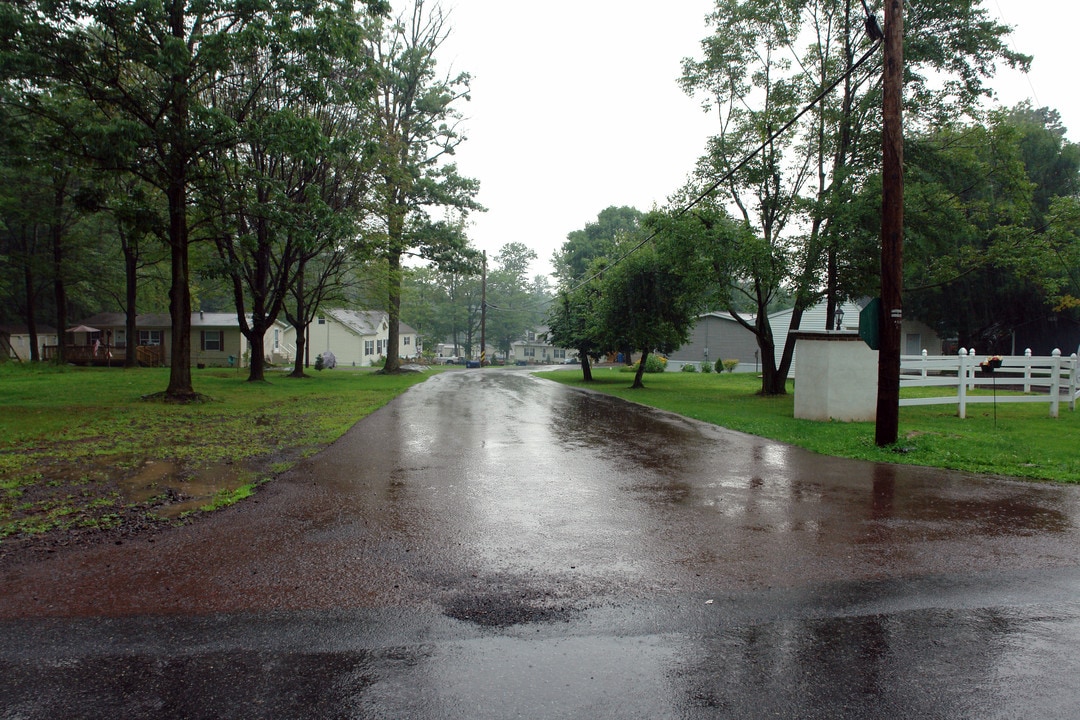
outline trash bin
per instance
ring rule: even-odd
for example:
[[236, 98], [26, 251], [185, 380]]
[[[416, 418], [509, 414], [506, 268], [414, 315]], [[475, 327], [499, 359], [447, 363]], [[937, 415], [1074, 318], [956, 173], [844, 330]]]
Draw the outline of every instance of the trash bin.
[[480, 368], [481, 364], [480, 361], [472, 360], [468, 360], [470, 361], [466, 361], [466, 368]]

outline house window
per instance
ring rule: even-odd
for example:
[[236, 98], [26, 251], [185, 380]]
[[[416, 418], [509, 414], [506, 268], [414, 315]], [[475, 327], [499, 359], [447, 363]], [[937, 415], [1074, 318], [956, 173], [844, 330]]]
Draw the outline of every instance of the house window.
[[402, 337], [402, 342], [403, 346], [409, 346], [410, 344], [410, 336], [406, 336], [408, 335]]
[[523, 353], [524, 357], [535, 357], [535, 348], [531, 347], [525, 347]]
[[208, 330], [201, 332], [201, 349], [207, 351], [219, 351], [223, 349], [223, 331], [219, 330]]
[[140, 346], [160, 346], [162, 343], [162, 330], [139, 330], [138, 333]]
[[553, 350], [553, 357], [556, 359], [565, 359], [566, 355], [566, 349], [559, 349], [557, 348]]
[[276, 351], [280, 346], [280, 329], [275, 328], [273, 336], [273, 346]]
[[377, 342], [377, 351], [379, 355], [384, 355], [386, 344], [386, 340], [380, 339]]
[[364, 340], [364, 355], [369, 356], [374, 354], [374, 348], [375, 342], [372, 340]]
[[320, 325], [325, 325], [326, 321], [324, 317], [319, 317], [317, 320], [317, 324]]

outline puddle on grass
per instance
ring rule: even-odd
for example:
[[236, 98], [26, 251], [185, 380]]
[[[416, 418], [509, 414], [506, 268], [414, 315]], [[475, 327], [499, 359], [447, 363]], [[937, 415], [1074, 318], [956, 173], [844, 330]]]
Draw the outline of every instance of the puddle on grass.
[[208, 504], [218, 492], [235, 490], [254, 481], [256, 474], [240, 464], [224, 463], [199, 469], [189, 475], [181, 473], [181, 468], [177, 463], [166, 461], [148, 461], [132, 476], [120, 481], [120, 488], [127, 503], [146, 503], [158, 498], [165, 498], [165, 502], [154, 510], [161, 518], [172, 519]]

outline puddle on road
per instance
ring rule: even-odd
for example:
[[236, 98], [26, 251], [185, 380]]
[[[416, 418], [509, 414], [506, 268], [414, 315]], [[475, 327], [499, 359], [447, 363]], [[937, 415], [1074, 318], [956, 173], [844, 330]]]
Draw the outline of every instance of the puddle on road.
[[184, 473], [178, 464], [170, 461], [146, 461], [136, 474], [118, 483], [127, 503], [148, 503], [156, 498], [165, 497], [167, 501], [156, 509], [156, 514], [167, 519], [174, 519], [185, 513], [199, 508], [209, 503], [219, 492], [235, 490], [254, 481], [256, 474], [241, 464], [223, 463], [196, 470], [192, 473]]

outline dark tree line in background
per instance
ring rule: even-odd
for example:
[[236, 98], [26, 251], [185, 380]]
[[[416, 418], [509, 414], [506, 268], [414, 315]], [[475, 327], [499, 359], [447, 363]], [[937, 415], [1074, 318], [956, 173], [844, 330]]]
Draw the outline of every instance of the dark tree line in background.
[[[462, 264], [469, 256], [460, 222], [475, 205], [476, 182], [460, 176], [447, 160], [461, 138], [454, 129], [455, 104], [467, 97], [468, 77], [439, 78], [434, 57], [447, 32], [443, 12], [417, 0], [397, 18], [383, 0], [276, 0], [255, 4], [223, 0], [101, 3], [87, 0], [15, 0], [0, 4], [0, 118], [6, 127], [0, 146], [0, 285], [5, 321], [25, 321], [33, 335], [40, 318], [52, 318], [62, 334], [69, 315], [120, 306], [129, 314], [128, 337], [133, 339], [135, 312], [168, 309], [173, 323], [168, 400], [194, 397], [190, 363], [190, 320], [194, 297], [204, 309], [233, 309], [253, 349], [250, 380], [263, 379], [263, 333], [283, 314], [296, 324], [311, 320], [321, 302], [347, 296], [354, 278], [381, 272], [396, 341], [402, 257], [412, 252], [439, 264]], [[428, 214], [443, 207], [458, 213], [456, 222], [432, 221]], [[397, 358], [391, 353], [386, 370], [395, 370]]]

